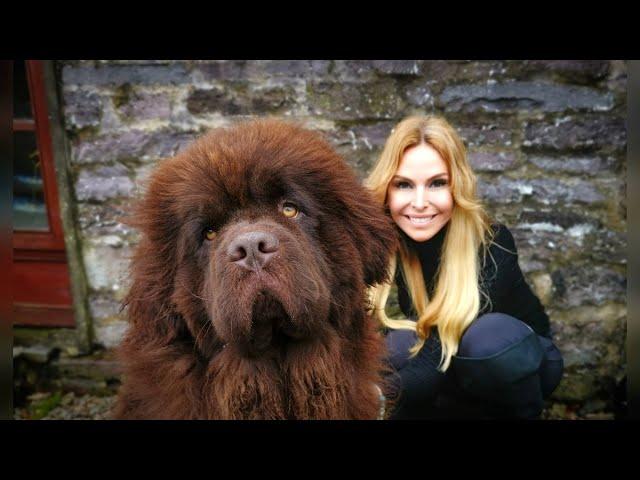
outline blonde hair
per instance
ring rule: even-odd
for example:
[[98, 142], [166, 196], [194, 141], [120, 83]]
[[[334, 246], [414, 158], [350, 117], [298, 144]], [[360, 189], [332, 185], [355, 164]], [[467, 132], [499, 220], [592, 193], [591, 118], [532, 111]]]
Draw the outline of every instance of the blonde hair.
[[[429, 335], [431, 327], [437, 327], [442, 347], [440, 370], [445, 371], [449, 366], [452, 358], [457, 352], [460, 339], [465, 330], [478, 315], [481, 295], [489, 302], [488, 296], [480, 289], [479, 275], [481, 271], [480, 258], [484, 261], [485, 255], [479, 255], [481, 246], [486, 253], [493, 236], [489, 219], [482, 205], [476, 196], [476, 177], [468, 163], [465, 146], [454, 129], [444, 118], [433, 116], [414, 116], [405, 119], [396, 126], [387, 140], [381, 156], [365, 182], [380, 205], [386, 205], [388, 186], [397, 171], [404, 153], [409, 148], [425, 142], [437, 151], [448, 166], [450, 187], [454, 206], [446, 235], [444, 240], [433, 298], [429, 299], [419, 259], [416, 254], [401, 241], [397, 255], [393, 255], [389, 265], [389, 282], [370, 287], [369, 298], [375, 314], [385, 327], [396, 329], [408, 329], [417, 331], [418, 341], [410, 350], [413, 356], [421, 349]], [[385, 308], [396, 270], [398, 257], [402, 266], [405, 282], [418, 317], [416, 322], [407, 319], [397, 320], [391, 319], [386, 315]]]

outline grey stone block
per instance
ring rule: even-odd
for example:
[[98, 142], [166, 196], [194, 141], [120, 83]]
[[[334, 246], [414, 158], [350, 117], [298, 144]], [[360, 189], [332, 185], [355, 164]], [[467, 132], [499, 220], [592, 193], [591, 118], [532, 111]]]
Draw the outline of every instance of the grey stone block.
[[536, 73], [537, 72], [551, 72], [559, 77], [576, 83], [585, 84], [592, 84], [598, 81], [606, 78], [610, 68], [610, 62], [605, 60], [528, 60], [530, 61], [520, 62], [526, 72]]
[[96, 67], [88, 66], [64, 66], [62, 73], [62, 80], [65, 86], [72, 85], [119, 86], [124, 84], [155, 85], [183, 84], [191, 81], [190, 76], [184, 65], [180, 64], [163, 65], [100, 65]]
[[596, 156], [590, 157], [570, 157], [530, 156], [527, 161], [546, 171], [555, 172], [578, 173], [593, 175], [606, 171], [614, 171], [618, 163], [613, 156], [605, 157]]
[[132, 253], [130, 248], [124, 247], [116, 249], [110, 246], [95, 243], [85, 242], [82, 253], [88, 284], [91, 289], [95, 291], [110, 291], [120, 295], [127, 290], [127, 284], [130, 280], [128, 271]]
[[512, 152], [492, 152], [470, 151], [468, 157], [472, 168], [476, 171], [498, 172], [507, 170], [514, 167], [517, 160], [515, 154]]
[[200, 135], [198, 132], [189, 131], [185, 132], [168, 129], [163, 129], [150, 132], [141, 130], [132, 130], [121, 132], [106, 133], [97, 137], [83, 140], [75, 144], [72, 150], [72, 161], [77, 164], [104, 163], [120, 160], [154, 160], [173, 156]]
[[167, 94], [150, 92], [139, 91], [130, 95], [125, 103], [115, 109], [125, 121], [156, 120], [169, 120], [172, 112], [171, 107], [171, 99]]
[[394, 119], [399, 117], [404, 108], [404, 102], [399, 95], [398, 86], [390, 79], [373, 83], [359, 84], [353, 83], [311, 82], [307, 87], [307, 93], [309, 110], [316, 115], [329, 116], [339, 120], [372, 119]]
[[457, 130], [462, 140], [468, 147], [489, 146], [509, 147], [513, 145], [513, 137], [516, 129], [514, 125], [495, 123], [488, 123], [480, 122], [480, 125], [470, 125], [458, 126]]
[[84, 237], [92, 237], [96, 238], [106, 236], [116, 236], [127, 238], [134, 234], [133, 230], [125, 224], [131, 213], [132, 206], [128, 203], [121, 204], [113, 202], [99, 204], [83, 203], [77, 204], [78, 216], [78, 224]]
[[625, 124], [623, 118], [603, 116], [586, 116], [582, 117], [570, 117], [563, 120], [551, 123], [547, 121], [534, 121], [525, 126], [523, 147], [531, 149], [579, 151], [603, 149], [619, 151], [625, 149], [627, 138]]
[[569, 86], [551, 83], [527, 82], [510, 82], [481, 85], [458, 85], [446, 88], [438, 98], [438, 105], [447, 110], [455, 112], [461, 111], [468, 112], [480, 111], [497, 112], [535, 109], [547, 112], [556, 112], [568, 110], [584, 110], [603, 111], [610, 110], [613, 106], [613, 97], [611, 93], [603, 93], [595, 89], [584, 87]]
[[92, 317], [95, 320], [107, 320], [121, 317], [121, 312], [122, 302], [117, 300], [111, 296], [100, 293], [92, 293], [89, 297], [89, 306]]
[[435, 101], [432, 90], [428, 86], [422, 85], [416, 85], [418, 86], [411, 87], [405, 90], [404, 96], [406, 99], [409, 105], [420, 107], [425, 107], [430, 110], [433, 110], [435, 106]]
[[603, 224], [599, 221], [575, 212], [558, 210], [554, 209], [550, 210], [545, 210], [537, 209], [535, 210], [526, 210], [521, 213], [519, 217], [520, 222], [527, 224], [539, 224], [548, 223], [557, 226], [562, 230], [566, 230], [577, 225], [590, 225], [595, 229], [601, 229]]
[[122, 320], [120, 321], [98, 322], [95, 329], [95, 342], [100, 345], [106, 348], [115, 348], [119, 346], [123, 338], [128, 327], [128, 322]]
[[439, 60], [429, 60], [423, 62], [422, 66], [423, 76], [430, 84], [441, 86], [447, 86], [453, 84], [484, 82], [494, 79], [501, 79], [505, 71], [503, 61], [471, 61], [459, 60], [455, 61]]
[[67, 128], [74, 129], [79, 129], [87, 127], [94, 127], [99, 125], [102, 116], [103, 104], [103, 97], [92, 91], [79, 90], [67, 91], [63, 92], [64, 112], [64, 117]]
[[573, 266], [554, 270], [551, 274], [554, 286], [554, 299], [557, 305], [568, 308], [584, 305], [600, 305], [608, 301], [624, 302], [626, 297], [626, 278], [617, 272], [605, 267], [593, 266], [576, 267]]
[[347, 157], [351, 156], [354, 152], [362, 150], [380, 152], [382, 149], [394, 125], [393, 122], [377, 122], [372, 124], [362, 125], [356, 125], [338, 128], [328, 133], [327, 137], [332, 144], [336, 147], [345, 147], [345, 152]]
[[372, 63], [374, 69], [379, 73], [392, 75], [413, 76], [419, 76], [421, 73], [421, 61], [413, 60], [374, 60]]
[[593, 184], [585, 180], [573, 179], [569, 181], [562, 181], [551, 178], [545, 179], [515, 180], [507, 178], [500, 178], [494, 182], [479, 181], [478, 188], [480, 196], [492, 202], [503, 203], [509, 203], [520, 202], [524, 199], [530, 199], [535, 202], [544, 205], [555, 204], [559, 202], [566, 203], [600, 204], [606, 199]]
[[259, 86], [248, 88], [237, 85], [230, 87], [214, 87], [210, 89], [197, 89], [190, 94], [186, 102], [187, 109], [191, 114], [196, 115], [215, 113], [226, 115], [243, 115], [272, 114], [282, 112], [295, 106], [297, 99], [297, 93], [292, 85]]
[[194, 76], [201, 78], [203, 82], [220, 81], [230, 81], [234, 82], [251, 80], [264, 82], [273, 77], [284, 78], [302, 77], [303, 78], [328, 76], [332, 61], [328, 60], [265, 60], [257, 61], [235, 60], [218, 60], [216, 61], [203, 61], [195, 63], [193, 67]]
[[76, 198], [81, 201], [96, 201], [100, 202], [109, 199], [131, 196], [133, 191], [134, 185], [129, 176], [128, 170], [122, 165], [116, 165], [114, 166], [101, 166], [92, 170], [82, 170], [75, 184]]

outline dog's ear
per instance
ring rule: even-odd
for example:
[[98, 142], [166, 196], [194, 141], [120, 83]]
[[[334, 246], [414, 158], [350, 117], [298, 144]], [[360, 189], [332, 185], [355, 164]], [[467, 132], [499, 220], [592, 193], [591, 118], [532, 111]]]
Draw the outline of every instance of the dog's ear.
[[131, 209], [128, 216], [122, 222], [137, 230], [141, 237], [132, 257], [129, 269], [130, 288], [123, 305], [127, 310], [128, 319], [138, 334], [161, 337], [168, 341], [183, 334], [186, 327], [185, 322], [171, 304], [171, 296], [174, 286], [177, 260], [176, 255], [178, 237], [177, 220], [174, 216], [173, 204], [175, 200], [168, 187], [174, 183], [175, 175], [172, 159], [162, 161], [146, 182], [144, 195]]
[[[343, 158], [327, 144], [327, 149], [321, 150], [322, 154], [315, 157], [310, 156], [315, 173], [313, 189], [330, 215], [340, 220], [351, 235], [362, 262], [364, 281], [367, 285], [371, 286], [388, 280], [388, 268], [391, 255], [397, 251], [399, 238], [395, 224], [389, 215], [385, 213], [385, 207], [378, 203], [369, 189], [362, 185], [354, 171]], [[312, 178], [308, 173], [305, 177]]]
[[365, 282], [369, 285], [373, 285], [388, 280], [387, 275], [387, 271], [391, 255], [397, 250], [397, 244], [398, 240], [396, 230], [393, 222], [391, 218], [385, 214], [383, 208], [378, 208], [373, 204], [366, 205], [373, 211], [367, 212], [363, 218], [366, 218], [366, 227], [365, 237], [362, 244], [363, 248], [363, 258], [365, 270]]
[[378, 205], [369, 191], [364, 186], [357, 185], [347, 200], [348, 223], [353, 225], [353, 233], [356, 241], [356, 245], [361, 255], [364, 269], [364, 280], [367, 285], [374, 285], [387, 280], [387, 270], [391, 255], [397, 250], [398, 238], [394, 222], [385, 212], [384, 207]]

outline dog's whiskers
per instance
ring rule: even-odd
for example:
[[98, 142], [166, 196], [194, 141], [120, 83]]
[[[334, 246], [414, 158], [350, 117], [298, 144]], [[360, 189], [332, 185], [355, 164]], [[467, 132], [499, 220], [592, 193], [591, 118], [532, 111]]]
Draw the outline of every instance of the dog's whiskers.
[[176, 278], [176, 279], [185, 290], [194, 297], [204, 301], [207, 301], [208, 299], [201, 297], [192, 292], [180, 279]]
[[194, 353], [198, 345], [198, 341], [201, 335], [203, 335], [203, 340], [211, 327], [212, 327], [212, 323], [209, 321], [199, 329], [198, 333], [195, 338], [194, 343], [193, 351]]

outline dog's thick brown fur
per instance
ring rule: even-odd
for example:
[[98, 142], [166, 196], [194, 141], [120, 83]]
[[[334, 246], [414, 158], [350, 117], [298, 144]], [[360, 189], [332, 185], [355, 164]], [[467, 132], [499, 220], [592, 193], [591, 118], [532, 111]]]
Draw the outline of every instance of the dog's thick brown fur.
[[126, 304], [130, 325], [119, 351], [125, 374], [113, 417], [136, 419], [375, 419], [381, 406], [375, 384], [380, 384], [383, 365], [383, 342], [366, 307], [365, 286], [382, 281], [397, 238], [391, 222], [339, 156], [317, 133], [278, 120], [259, 120], [211, 131], [177, 156], [162, 162], [150, 179], [147, 192], [131, 222], [143, 234], [131, 264], [131, 285]]

